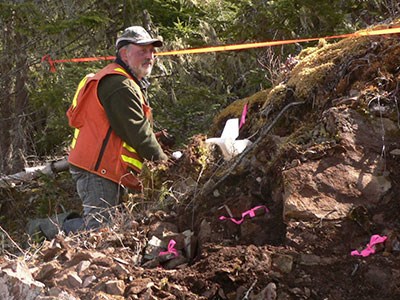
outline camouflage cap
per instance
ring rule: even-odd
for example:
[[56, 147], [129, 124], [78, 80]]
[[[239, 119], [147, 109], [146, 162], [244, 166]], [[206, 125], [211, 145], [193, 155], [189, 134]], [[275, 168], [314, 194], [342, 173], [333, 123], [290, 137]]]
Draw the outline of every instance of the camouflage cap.
[[161, 47], [163, 46], [163, 42], [161, 39], [157, 38], [152, 38], [151, 36], [143, 27], [139, 26], [133, 26], [126, 28], [121, 35], [117, 40], [116, 43], [116, 47], [118, 51], [121, 47], [122, 47], [130, 43], [132, 43], [138, 45], [147, 45], [151, 44], [155, 47]]

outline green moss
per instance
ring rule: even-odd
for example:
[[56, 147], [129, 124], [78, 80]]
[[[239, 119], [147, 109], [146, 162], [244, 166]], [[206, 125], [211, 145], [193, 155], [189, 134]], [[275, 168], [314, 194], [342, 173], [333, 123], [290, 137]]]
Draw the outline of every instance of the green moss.
[[240, 118], [243, 111], [243, 108], [246, 103], [248, 104], [248, 114], [251, 118], [248, 118], [249, 122], [256, 120], [252, 118], [254, 114], [258, 113], [260, 109], [269, 98], [270, 89], [266, 89], [254, 94], [249, 97], [235, 101], [224, 109], [214, 118], [212, 128], [211, 126], [210, 135], [217, 136], [221, 133], [226, 121], [231, 118]]

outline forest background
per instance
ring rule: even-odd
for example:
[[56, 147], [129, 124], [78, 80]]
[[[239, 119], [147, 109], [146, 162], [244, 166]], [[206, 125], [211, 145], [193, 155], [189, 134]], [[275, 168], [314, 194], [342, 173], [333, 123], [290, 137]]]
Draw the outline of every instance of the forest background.
[[[67, 155], [72, 131], [68, 126], [65, 114], [79, 81], [85, 75], [101, 68], [110, 61], [56, 64], [56, 72], [50, 72], [49, 62], [41, 59], [48, 54], [52, 59], [111, 56], [115, 55], [115, 38], [125, 28], [132, 25], [142, 25], [154, 35], [163, 37], [165, 44], [163, 50], [178, 49], [252, 42], [326, 36], [351, 32], [399, 17], [400, 5], [397, 0], [269, 0], [106, 0], [70, 0], [54, 1], [46, 0], [26, 1], [20, 0], [0, 2], [0, 24], [3, 32], [0, 41], [0, 162], [0, 174], [9, 174], [45, 160]], [[191, 55], [167, 56], [160, 57], [151, 77], [150, 97], [156, 120], [155, 129], [167, 128], [169, 132], [177, 137], [179, 143], [185, 143], [186, 139], [197, 133], [207, 133], [213, 118], [219, 111], [234, 101], [251, 95], [276, 83], [288, 57], [294, 56], [304, 47], [309, 46], [303, 43], [270, 48]]]

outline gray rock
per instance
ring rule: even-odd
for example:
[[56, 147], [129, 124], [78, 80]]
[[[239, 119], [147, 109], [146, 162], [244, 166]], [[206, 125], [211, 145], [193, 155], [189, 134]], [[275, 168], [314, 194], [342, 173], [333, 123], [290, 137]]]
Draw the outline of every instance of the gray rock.
[[23, 262], [17, 261], [1, 267], [0, 270], [0, 299], [5, 300], [18, 300], [22, 299], [27, 300], [33, 300], [40, 296], [44, 288], [44, 284], [38, 281], [34, 280], [30, 271], [26, 264]]

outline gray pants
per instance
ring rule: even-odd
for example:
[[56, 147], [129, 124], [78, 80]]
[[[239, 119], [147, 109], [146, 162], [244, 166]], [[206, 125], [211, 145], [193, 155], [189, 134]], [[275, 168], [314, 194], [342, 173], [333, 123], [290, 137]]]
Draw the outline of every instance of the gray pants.
[[66, 220], [63, 225], [63, 229], [66, 234], [83, 230], [94, 229], [103, 225], [109, 221], [111, 216], [111, 211], [109, 208], [116, 206], [118, 204], [123, 188], [116, 183], [92, 173], [86, 171], [71, 165], [70, 166], [70, 172], [76, 183], [77, 191], [83, 205], [83, 218], [75, 218]]

